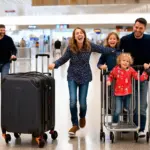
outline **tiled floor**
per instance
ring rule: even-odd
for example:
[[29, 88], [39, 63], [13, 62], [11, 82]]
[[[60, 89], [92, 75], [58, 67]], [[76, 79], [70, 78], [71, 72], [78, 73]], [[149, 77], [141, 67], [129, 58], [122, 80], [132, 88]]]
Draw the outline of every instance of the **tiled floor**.
[[[66, 78], [67, 73], [67, 68], [68, 64], [63, 65], [60, 69], [55, 70], [56, 88], [56, 124], [55, 128], [58, 132], [58, 136], [57, 140], [53, 141], [50, 136], [44, 148], [42, 149], [49, 150], [106, 150], [143, 150], [150, 149], [148, 144], [147, 144], [145, 139], [139, 139], [138, 143], [134, 143], [133, 134], [128, 134], [122, 135], [122, 138], [118, 133], [116, 138], [115, 143], [112, 144], [109, 138], [109, 133], [110, 132], [106, 131], [106, 139], [105, 143], [100, 141], [100, 90], [99, 71], [96, 67], [97, 61], [99, 57], [99, 54], [93, 53], [90, 60], [93, 73], [93, 80], [90, 84], [88, 96], [87, 101], [88, 105], [87, 114], [87, 124], [85, 128], [78, 131], [77, 133], [77, 137], [71, 140], [68, 136], [68, 130], [71, 126], [69, 107], [69, 99], [67, 83]], [[2, 136], [0, 139], [0, 150], [30, 150], [39, 149], [35, 141], [32, 141], [31, 135], [27, 135], [23, 134], [20, 140], [16, 140], [13, 136], [11, 141], [7, 146]], [[35, 60], [34, 58], [35, 52], [32, 52], [31, 64], [29, 60], [18, 60], [16, 64], [16, 72], [35, 70]], [[46, 61], [45, 64], [45, 70], [46, 68]], [[51, 62], [54, 60], [51, 58]], [[39, 67], [40, 69], [40, 64]]]

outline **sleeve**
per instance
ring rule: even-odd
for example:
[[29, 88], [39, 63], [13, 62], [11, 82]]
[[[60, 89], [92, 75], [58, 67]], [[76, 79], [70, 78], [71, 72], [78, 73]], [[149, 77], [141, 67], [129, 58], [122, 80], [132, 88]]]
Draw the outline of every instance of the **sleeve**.
[[99, 59], [98, 63], [97, 64], [98, 69], [100, 65], [104, 65], [106, 62], [106, 58], [104, 54], [102, 54]]
[[[138, 73], [132, 68], [131, 67], [131, 71], [132, 77], [136, 80], [138, 80]], [[146, 72], [143, 72], [141, 76], [140, 77], [140, 81], [144, 81], [148, 79], [148, 76]]]
[[69, 60], [71, 56], [71, 52], [69, 47], [68, 46], [63, 56], [54, 62], [55, 64], [55, 68], [57, 68], [65, 63]]
[[149, 68], [144, 71], [150, 76], [150, 68]]
[[10, 38], [10, 43], [9, 41], [10, 46], [9, 44], [10, 47], [11, 55], [16, 55], [17, 53], [17, 49], [11, 37]]
[[110, 73], [107, 79], [107, 81], [108, 81], [112, 82], [115, 76], [115, 71], [116, 71], [114, 67], [113, 69]]
[[91, 50], [92, 52], [103, 53], [107, 54], [114, 53], [115, 53], [115, 49], [113, 48], [105, 47], [101, 45], [97, 45], [93, 43], [89, 43], [91, 44]]

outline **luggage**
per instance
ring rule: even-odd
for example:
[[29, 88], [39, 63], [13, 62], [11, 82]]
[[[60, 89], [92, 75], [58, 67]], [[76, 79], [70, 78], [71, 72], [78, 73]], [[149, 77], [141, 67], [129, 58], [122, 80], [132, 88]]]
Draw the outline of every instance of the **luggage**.
[[[21, 133], [25, 133], [32, 134], [32, 135], [36, 140], [39, 146], [39, 147], [43, 147], [47, 139], [47, 135], [45, 132], [50, 130], [50, 132], [52, 139], [56, 139], [58, 135], [56, 131], [54, 131], [55, 125], [55, 81], [53, 77], [52, 77], [50, 73], [45, 74], [38, 72], [28, 72], [26, 73], [18, 73], [10, 74], [4, 77], [2, 81], [2, 86], [1, 109], [1, 124], [3, 135], [5, 139], [6, 143], [8, 143], [11, 139], [10, 135], [5, 133], [7, 132], [6, 131], [10, 132], [14, 132], [14, 136], [17, 138], [19, 137]], [[45, 56], [49, 58], [49, 55], [45, 54], [37, 54], [36, 57], [36, 61], [39, 56]]]

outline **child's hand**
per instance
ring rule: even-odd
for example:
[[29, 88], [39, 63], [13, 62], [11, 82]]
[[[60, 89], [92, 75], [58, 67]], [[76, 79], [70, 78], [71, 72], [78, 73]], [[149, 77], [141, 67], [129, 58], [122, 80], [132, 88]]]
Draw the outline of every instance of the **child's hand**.
[[111, 84], [111, 82], [109, 81], [107, 81], [107, 86], [110, 86]]
[[150, 66], [150, 64], [144, 63], [143, 67], [144, 65], [144, 69], [148, 69]]
[[107, 65], [105, 63], [104, 65], [100, 65], [100, 67], [99, 68], [103, 70], [106, 70], [107, 69]]
[[49, 70], [53, 70], [55, 66], [55, 64], [53, 63], [49, 65], [48, 68]]

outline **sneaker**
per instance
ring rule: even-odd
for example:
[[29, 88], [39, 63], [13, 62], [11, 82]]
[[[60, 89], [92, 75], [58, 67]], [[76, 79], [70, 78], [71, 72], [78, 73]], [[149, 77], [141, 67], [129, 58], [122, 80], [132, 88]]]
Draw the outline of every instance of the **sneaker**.
[[112, 126], [117, 126], [119, 124], [117, 123], [112, 123]]
[[80, 130], [79, 129], [79, 127], [74, 125], [69, 131], [70, 132], [68, 132], [70, 137], [75, 137], [76, 131]]
[[141, 130], [138, 134], [139, 138], [144, 138], [145, 137], [145, 133], [142, 131]]
[[84, 118], [80, 118], [79, 123], [80, 127], [83, 128], [85, 127], [86, 123], [86, 119]]

